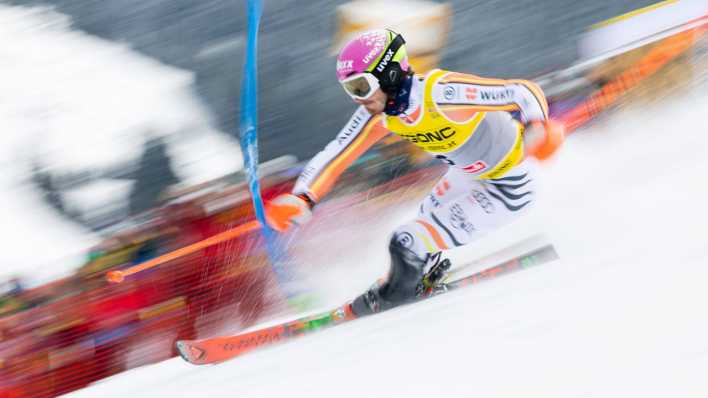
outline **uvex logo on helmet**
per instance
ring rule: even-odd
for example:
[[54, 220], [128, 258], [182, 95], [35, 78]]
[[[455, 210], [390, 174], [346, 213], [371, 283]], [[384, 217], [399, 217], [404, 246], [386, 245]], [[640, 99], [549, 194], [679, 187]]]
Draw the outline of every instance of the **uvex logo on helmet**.
[[391, 60], [394, 54], [393, 50], [392, 49], [388, 49], [384, 57], [376, 68], [376, 71], [380, 72], [384, 72], [383, 71]]

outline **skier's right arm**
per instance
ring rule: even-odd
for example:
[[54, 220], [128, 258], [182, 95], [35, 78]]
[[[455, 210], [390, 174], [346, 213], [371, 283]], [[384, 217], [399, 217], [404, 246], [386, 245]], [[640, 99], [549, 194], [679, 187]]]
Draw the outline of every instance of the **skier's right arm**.
[[321, 151], [308, 162], [298, 179], [291, 194], [282, 195], [269, 204], [267, 211], [269, 224], [276, 230], [285, 230], [292, 224], [301, 224], [309, 219], [311, 209], [318, 202], [331, 190], [339, 176], [362, 154], [388, 133], [381, 122], [382, 116], [378, 115], [372, 117], [364, 107], [360, 106], [335, 138]]

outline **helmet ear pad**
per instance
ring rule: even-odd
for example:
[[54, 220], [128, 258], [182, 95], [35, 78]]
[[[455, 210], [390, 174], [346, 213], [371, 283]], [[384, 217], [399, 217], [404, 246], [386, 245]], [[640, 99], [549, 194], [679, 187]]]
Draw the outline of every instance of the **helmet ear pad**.
[[384, 92], [391, 95], [395, 95], [398, 91], [404, 78], [407, 73], [408, 72], [404, 71], [398, 62], [390, 62], [386, 67], [382, 73], [380, 73], [378, 77], [381, 88]]

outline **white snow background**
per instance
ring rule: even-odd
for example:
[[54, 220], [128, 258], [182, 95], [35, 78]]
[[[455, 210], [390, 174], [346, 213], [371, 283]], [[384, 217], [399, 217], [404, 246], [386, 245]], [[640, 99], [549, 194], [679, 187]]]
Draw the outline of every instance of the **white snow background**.
[[[242, 166], [242, 156], [237, 142], [213, 127], [210, 115], [192, 92], [193, 77], [191, 73], [158, 62], [131, 50], [128, 46], [103, 40], [74, 30], [68, 18], [50, 8], [37, 7], [31, 8], [0, 5], [0, 217], [0, 278], [21, 274], [29, 285], [35, 285], [70, 273], [85, 259], [85, 250], [99, 238], [81, 226], [62, 217], [42, 200], [40, 191], [29, 181], [33, 162], [48, 168], [57, 176], [88, 171], [98, 173], [109, 168], [132, 167], [139, 161], [145, 141], [153, 136], [166, 140], [173, 170], [184, 185], [202, 182], [239, 170]], [[68, 205], [87, 212], [123, 205], [133, 184], [132, 180], [104, 178], [64, 194]]]

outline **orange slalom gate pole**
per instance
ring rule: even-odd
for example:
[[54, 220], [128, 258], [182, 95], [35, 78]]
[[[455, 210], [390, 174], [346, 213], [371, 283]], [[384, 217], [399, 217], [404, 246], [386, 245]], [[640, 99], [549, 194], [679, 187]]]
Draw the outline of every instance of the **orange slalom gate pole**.
[[150, 260], [136, 265], [123, 270], [117, 270], [111, 271], [106, 274], [106, 278], [109, 282], [118, 283], [123, 281], [125, 277], [159, 265], [164, 263], [193, 253], [202, 249], [224, 241], [232, 239], [261, 227], [257, 220], [254, 220], [190, 245], [183, 247]]

